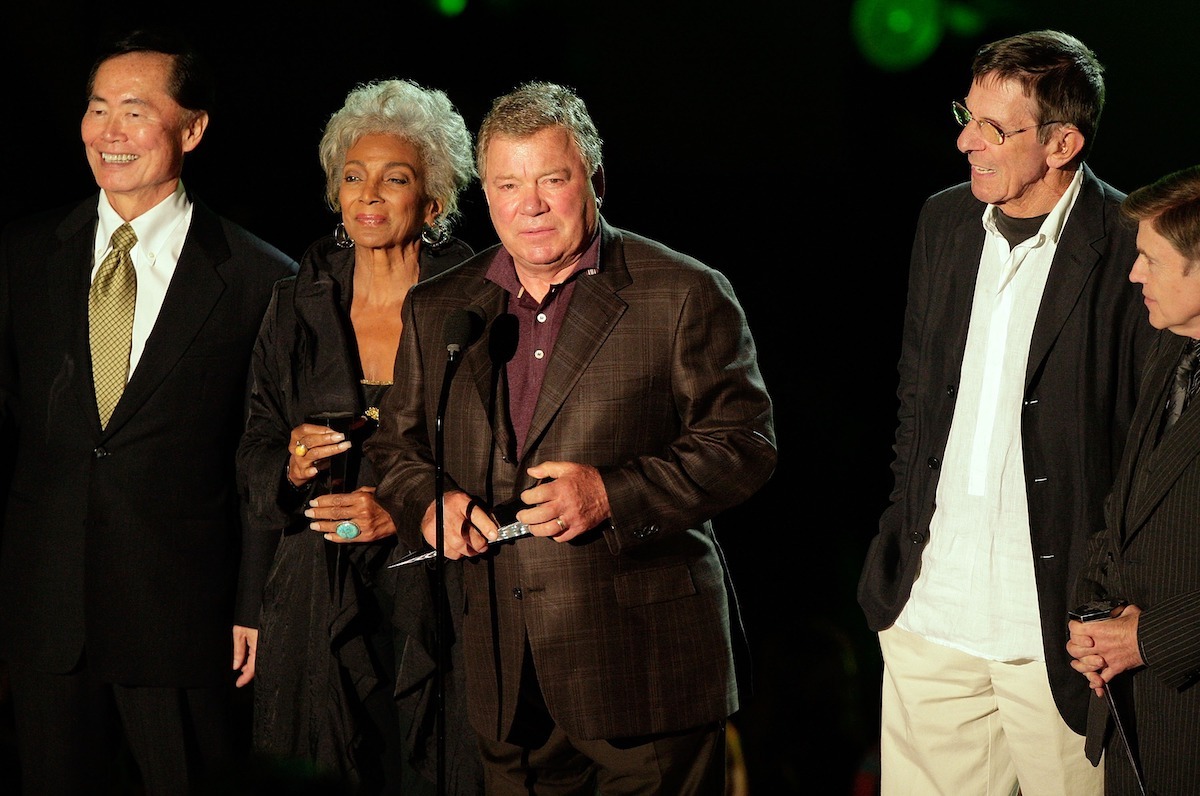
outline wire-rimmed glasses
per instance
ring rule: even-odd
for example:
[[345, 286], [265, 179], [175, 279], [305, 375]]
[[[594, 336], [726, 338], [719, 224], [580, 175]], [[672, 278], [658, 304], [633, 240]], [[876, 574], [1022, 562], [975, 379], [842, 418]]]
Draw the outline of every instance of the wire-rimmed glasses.
[[995, 123], [985, 119], [975, 118], [969, 110], [960, 101], [952, 101], [952, 109], [955, 119], [959, 125], [964, 127], [973, 120], [977, 123], [984, 138], [990, 143], [997, 145], [1002, 145], [1007, 137], [1052, 124], [1066, 123], [1061, 121], [1050, 121], [1032, 125], [1019, 129], [1008, 131], [1001, 130]]

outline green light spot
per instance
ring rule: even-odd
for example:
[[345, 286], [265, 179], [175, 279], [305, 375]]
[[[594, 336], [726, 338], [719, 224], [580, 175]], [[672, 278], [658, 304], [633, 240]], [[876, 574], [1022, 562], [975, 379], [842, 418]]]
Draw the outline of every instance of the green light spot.
[[914, 67], [929, 57], [941, 41], [943, 30], [941, 0], [855, 0], [851, 22], [855, 39], [864, 58], [878, 67], [890, 71], [898, 71]]
[[887, 14], [887, 27], [891, 32], [899, 34], [905, 34], [912, 30], [914, 23], [912, 15], [905, 9], [894, 9]]
[[972, 8], [962, 5], [949, 5], [946, 10], [945, 17], [947, 28], [957, 35], [963, 37], [975, 37], [982, 33], [985, 26], [985, 20], [983, 14]]
[[437, 0], [437, 7], [439, 12], [446, 16], [456, 16], [462, 13], [465, 9], [467, 4], [467, 0]]

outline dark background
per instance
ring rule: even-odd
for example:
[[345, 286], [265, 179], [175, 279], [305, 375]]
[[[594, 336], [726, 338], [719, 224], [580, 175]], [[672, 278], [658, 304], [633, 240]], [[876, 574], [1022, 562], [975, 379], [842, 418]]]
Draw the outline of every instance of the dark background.
[[[984, 42], [1035, 28], [1063, 28], [1091, 46], [1107, 69], [1108, 99], [1090, 163], [1101, 178], [1127, 191], [1197, 161], [1194, 34], [1200, 13], [1193, 3], [1048, 0], [882, 0], [805, 3], [791, 0], [673, 2], [646, 0], [469, 0], [463, 13], [448, 18], [421, 1], [320, 5], [307, 12], [292, 4], [157, 3], [145, 14], [134, 5], [23, 3], [0, 26], [0, 52], [7, 80], [1, 222], [84, 197], [94, 189], [77, 131], [94, 44], [105, 31], [144, 23], [181, 22], [217, 68], [221, 96], [205, 139], [185, 164], [184, 181], [198, 197], [295, 257], [336, 222], [323, 203], [323, 181], [316, 150], [324, 122], [356, 82], [402, 76], [446, 91], [474, 131], [493, 98], [529, 79], [548, 79], [576, 87], [605, 139], [606, 219], [700, 258], [732, 279], [755, 333], [764, 375], [775, 401], [780, 463], [773, 480], [754, 499], [717, 519], [755, 654], [758, 693], [733, 720], [744, 743], [752, 793], [850, 793], [856, 773], [870, 774], [878, 699], [879, 653], [853, 598], [861, 559], [887, 498], [896, 404], [894, 390], [908, 251], [919, 205], [928, 194], [968, 177], [948, 103], [968, 92], [970, 56]], [[874, 20], [883, 42], [903, 47], [921, 19], [942, 30], [933, 45], [904, 66], [886, 65], [865, 55], [855, 19]], [[459, 234], [479, 250], [495, 241], [477, 185], [465, 197]]]

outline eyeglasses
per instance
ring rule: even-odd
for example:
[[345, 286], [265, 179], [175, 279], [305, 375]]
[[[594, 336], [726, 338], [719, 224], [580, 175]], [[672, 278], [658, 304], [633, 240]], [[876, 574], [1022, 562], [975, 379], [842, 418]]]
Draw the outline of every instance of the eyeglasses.
[[964, 128], [970, 121], [975, 121], [979, 126], [981, 133], [988, 142], [997, 145], [1003, 144], [1006, 138], [1029, 130], [1052, 124], [1066, 123], [1061, 121], [1050, 121], [1025, 127], [1016, 130], [1004, 131], [998, 128], [993, 122], [983, 119], [976, 119], [964, 105], [957, 101], [952, 101], [952, 109], [955, 120]]

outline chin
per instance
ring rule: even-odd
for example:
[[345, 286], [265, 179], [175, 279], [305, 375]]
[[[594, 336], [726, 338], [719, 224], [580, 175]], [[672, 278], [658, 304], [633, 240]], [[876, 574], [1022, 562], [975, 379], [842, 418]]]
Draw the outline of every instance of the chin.
[[976, 199], [983, 203], [994, 204], [997, 200], [993, 197], [981, 186], [980, 187], [973, 177], [971, 185], [972, 193]]

